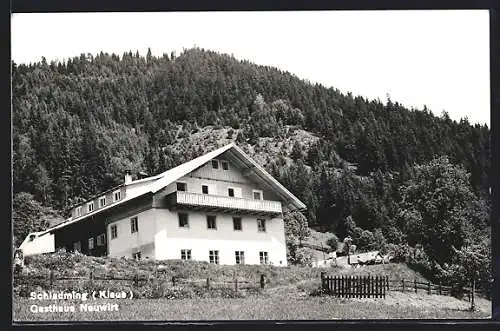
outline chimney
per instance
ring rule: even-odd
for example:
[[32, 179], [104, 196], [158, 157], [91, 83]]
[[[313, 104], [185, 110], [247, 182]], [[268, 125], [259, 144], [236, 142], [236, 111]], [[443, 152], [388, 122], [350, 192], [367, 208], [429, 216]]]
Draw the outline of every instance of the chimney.
[[148, 174], [146, 173], [147, 172], [141, 171], [137, 173], [137, 179], [142, 179], [148, 177]]
[[130, 184], [132, 181], [132, 177], [131, 172], [130, 170], [126, 170], [125, 174], [124, 183], [125, 184]]

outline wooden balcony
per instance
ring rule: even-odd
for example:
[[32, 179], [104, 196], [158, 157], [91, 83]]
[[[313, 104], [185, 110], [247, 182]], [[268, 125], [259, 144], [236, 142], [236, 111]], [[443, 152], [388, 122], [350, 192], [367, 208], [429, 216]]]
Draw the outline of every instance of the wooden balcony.
[[166, 196], [169, 207], [176, 209], [186, 209], [213, 212], [241, 214], [268, 216], [274, 217], [280, 215], [282, 211], [281, 202], [268, 200], [257, 200], [223, 196], [185, 192], [186, 191], [177, 191]]

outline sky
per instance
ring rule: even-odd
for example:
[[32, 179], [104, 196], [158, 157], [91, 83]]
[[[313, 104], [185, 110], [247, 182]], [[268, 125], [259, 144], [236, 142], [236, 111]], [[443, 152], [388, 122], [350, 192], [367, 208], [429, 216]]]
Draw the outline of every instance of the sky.
[[379, 99], [385, 103], [388, 98], [409, 108], [422, 109], [424, 105], [439, 117], [444, 109], [454, 121], [467, 117], [470, 123], [490, 124], [489, 13], [485, 10], [461, 10], [429, 11], [299, 11], [277, 12], [167, 12], [145, 13], [43, 13], [13, 14], [11, 22], [11, 55], [16, 63], [37, 62], [44, 56], [49, 62], [88, 53], [95, 54], [102, 52], [121, 54], [130, 50], [145, 55], [149, 47], [155, 56], [174, 51], [179, 55], [184, 48], [198, 47], [230, 54], [241, 60], [246, 59], [257, 64], [273, 66], [292, 73], [303, 79], [371, 99]]

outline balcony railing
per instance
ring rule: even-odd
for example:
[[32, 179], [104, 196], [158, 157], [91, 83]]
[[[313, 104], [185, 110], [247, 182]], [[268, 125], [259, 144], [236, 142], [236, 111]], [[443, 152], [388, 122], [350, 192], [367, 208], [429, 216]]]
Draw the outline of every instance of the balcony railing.
[[228, 212], [232, 212], [236, 211], [253, 213], [258, 214], [280, 214], [282, 210], [281, 202], [268, 200], [257, 200], [223, 196], [185, 192], [186, 191], [176, 191], [168, 196], [169, 204], [172, 206], [183, 206], [203, 210], [209, 209], [215, 211]]

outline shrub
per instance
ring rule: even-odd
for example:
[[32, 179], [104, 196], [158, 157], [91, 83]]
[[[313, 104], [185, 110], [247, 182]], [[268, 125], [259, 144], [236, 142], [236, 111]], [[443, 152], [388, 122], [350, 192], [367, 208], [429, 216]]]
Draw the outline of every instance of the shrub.
[[409, 262], [410, 254], [411, 256], [412, 249], [409, 245], [405, 244], [387, 244], [385, 249], [388, 254], [391, 254], [392, 258], [392, 262], [398, 263], [399, 262]]
[[336, 251], [338, 246], [339, 241], [337, 235], [336, 237], [335, 235], [328, 239], [326, 243], [332, 248], [332, 250]]
[[304, 247], [300, 247], [295, 249], [295, 253], [292, 262], [293, 264], [301, 266], [312, 266], [313, 257], [311, 252], [310, 249]]
[[310, 292], [310, 296], [316, 297], [319, 296], [324, 296], [329, 295], [329, 291], [320, 287], [315, 289]]

